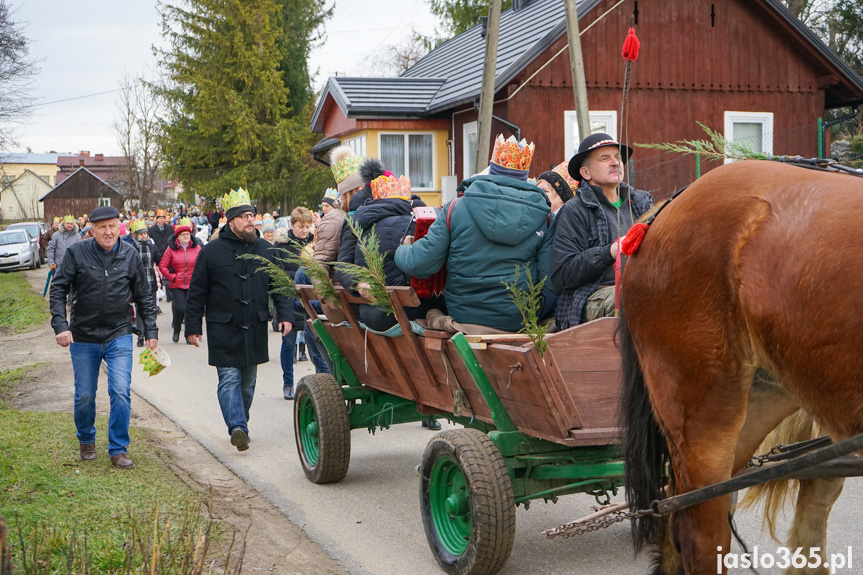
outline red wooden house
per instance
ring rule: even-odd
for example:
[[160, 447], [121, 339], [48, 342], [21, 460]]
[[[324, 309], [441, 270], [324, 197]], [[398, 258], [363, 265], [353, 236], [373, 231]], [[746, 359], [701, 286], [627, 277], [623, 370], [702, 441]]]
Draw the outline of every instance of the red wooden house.
[[[829, 109], [863, 103], [863, 81], [777, 0], [583, 0], [578, 4], [592, 131], [606, 131], [633, 145], [705, 138], [697, 120], [722, 133], [730, 140], [744, 140], [766, 153], [811, 156], [819, 155], [819, 121]], [[485, 41], [480, 25], [436, 47], [399, 78], [330, 78], [313, 117], [313, 130], [325, 135], [314, 151], [319, 154], [338, 142], [354, 145], [360, 154], [380, 157], [390, 170], [407, 172], [425, 193], [441, 191], [445, 201], [457, 182], [478, 170], [470, 164], [476, 142], [476, 104], [480, 93]], [[534, 176], [571, 156], [578, 144], [563, 0], [522, 0], [501, 16], [492, 134], [520, 135], [537, 145], [530, 175]], [[696, 158], [637, 148], [629, 169], [633, 184], [662, 198], [696, 178]], [[629, 101], [621, 116], [624, 64], [620, 51], [631, 21], [641, 41], [641, 53], [633, 68]]]

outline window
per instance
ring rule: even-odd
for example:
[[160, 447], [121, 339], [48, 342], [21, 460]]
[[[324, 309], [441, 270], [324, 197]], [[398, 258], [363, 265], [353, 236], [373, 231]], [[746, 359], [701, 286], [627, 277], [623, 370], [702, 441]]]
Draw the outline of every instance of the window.
[[463, 125], [463, 164], [464, 168], [462, 176], [462, 179], [466, 179], [477, 173], [475, 164], [476, 160], [477, 144], [477, 135], [478, 131], [477, 122], [475, 121]]
[[[726, 111], [724, 115], [725, 121], [724, 137], [730, 142], [745, 143], [756, 151], [767, 154], [773, 154], [773, 113], [765, 112], [734, 112]], [[733, 159], [726, 159], [724, 163], [731, 163]]]
[[[564, 111], [565, 137], [565, 143], [564, 158], [568, 159], [577, 153], [578, 147], [583, 138], [579, 134], [577, 116], [577, 111]], [[591, 133], [603, 132], [608, 134], [615, 138], [617, 137], [617, 111], [590, 111], [589, 116]]]
[[433, 134], [401, 134], [381, 133], [380, 138], [380, 157], [386, 168], [397, 176], [406, 175], [410, 178], [412, 190], [434, 190], [433, 173], [433, 165], [434, 161], [433, 146], [434, 138]]
[[364, 133], [363, 135], [343, 141], [342, 144], [348, 147], [357, 155], [365, 159], [366, 153], [366, 136]]
[[99, 203], [98, 202], [99, 207], [107, 206], [111, 206], [109, 198], [100, 197], [98, 201]]
[[50, 185], [50, 176], [39, 176], [44, 182]]
[[16, 179], [15, 176], [3, 175], [0, 179], [0, 184], [5, 187], [11, 183]]

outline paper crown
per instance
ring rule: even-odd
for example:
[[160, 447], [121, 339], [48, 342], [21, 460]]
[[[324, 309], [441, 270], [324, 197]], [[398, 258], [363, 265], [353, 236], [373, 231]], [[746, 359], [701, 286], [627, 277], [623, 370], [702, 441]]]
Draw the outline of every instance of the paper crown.
[[251, 205], [251, 200], [248, 192], [241, 187], [233, 190], [223, 196], [221, 201], [222, 207], [225, 211], [240, 206]]
[[525, 138], [518, 142], [511, 135], [508, 139], [504, 140], [503, 135], [499, 134], [496, 139], [490, 162], [509, 169], [524, 171], [529, 170], [534, 152], [534, 143], [527, 144]]
[[262, 221], [264, 231], [270, 230], [274, 230], [275, 228], [275, 220], [271, 217], [264, 217]]
[[156, 217], [167, 217], [166, 211], [163, 209], [158, 209], [156, 213]]
[[569, 162], [566, 160], [555, 167], [551, 170], [561, 176], [564, 180], [570, 187], [574, 193], [578, 187], [578, 181], [571, 177], [568, 170], [568, 166]]
[[227, 224], [227, 218], [225, 217], [221, 217], [219, 220], [219, 224], [220, 226], [225, 224], [226, 222]]
[[256, 225], [263, 222], [263, 216], [260, 214], [256, 214], [254, 220]]
[[76, 221], [75, 220], [74, 216], [70, 215], [65, 215], [63, 218], [63, 223], [73, 223]]
[[410, 199], [411, 195], [411, 190], [410, 179], [404, 175], [397, 178], [394, 176], [381, 176], [371, 181], [370, 185], [373, 199], [391, 198], [395, 197], [397, 198]]
[[147, 231], [147, 226], [146, 222], [142, 219], [138, 220], [133, 220], [130, 224], [130, 229], [133, 234], [143, 230], [143, 231]]
[[363, 162], [362, 158], [354, 154], [350, 149], [345, 146], [334, 149], [331, 155], [331, 168], [335, 179], [338, 184], [350, 176], [358, 173]]
[[62, 220], [59, 216], [53, 218], [53, 223], [60, 223]]
[[193, 227], [191, 219], [187, 217], [186, 217], [179, 219], [178, 226], [182, 227], [185, 226], [191, 228]]
[[334, 201], [339, 198], [339, 194], [337, 190], [333, 188], [329, 188], [325, 191], [324, 198], [330, 199]]

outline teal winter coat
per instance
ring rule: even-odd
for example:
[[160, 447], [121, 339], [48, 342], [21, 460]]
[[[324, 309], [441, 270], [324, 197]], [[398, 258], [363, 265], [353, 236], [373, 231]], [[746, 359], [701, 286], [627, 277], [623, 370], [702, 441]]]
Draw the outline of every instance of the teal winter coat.
[[[516, 267], [527, 265], [535, 282], [549, 276], [550, 258], [554, 228], [549, 201], [545, 193], [534, 185], [507, 177], [482, 175], [465, 180], [459, 188], [465, 190], [463, 197], [446, 205], [425, 236], [411, 245], [398, 247], [395, 254], [395, 264], [411, 276], [423, 278], [435, 274], [445, 262], [448, 271], [444, 294], [448, 312], [457, 322], [478, 324], [506, 331], [517, 332], [522, 328], [522, 319], [519, 311], [509, 297], [504, 281], [512, 283]], [[522, 273], [519, 287], [526, 289], [527, 281]], [[545, 289], [555, 291], [547, 278]], [[449, 228], [446, 222], [449, 210]]]

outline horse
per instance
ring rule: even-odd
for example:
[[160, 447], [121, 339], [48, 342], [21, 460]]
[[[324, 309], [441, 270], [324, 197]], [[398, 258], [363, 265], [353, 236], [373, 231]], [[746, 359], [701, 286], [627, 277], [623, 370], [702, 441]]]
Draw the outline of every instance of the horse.
[[[714, 169], [693, 183], [656, 214], [636, 252], [625, 260], [621, 281], [621, 318], [618, 335], [622, 358], [621, 415], [627, 432], [624, 449], [627, 498], [632, 509], [646, 509], [664, 493], [683, 493], [726, 480], [745, 466], [767, 434], [787, 417], [801, 409], [837, 442], [863, 432], [863, 249], [863, 179], [849, 175], [802, 168], [773, 161], [739, 161]], [[660, 556], [654, 566], [656, 573], [716, 574], [731, 546], [730, 496], [722, 496], [672, 514], [667, 521], [647, 515], [632, 524], [636, 551], [648, 543], [658, 544]], [[826, 554], [826, 518], [841, 489], [843, 479], [802, 481], [789, 545], [820, 549]], [[797, 573], [827, 572], [820, 568]]]

